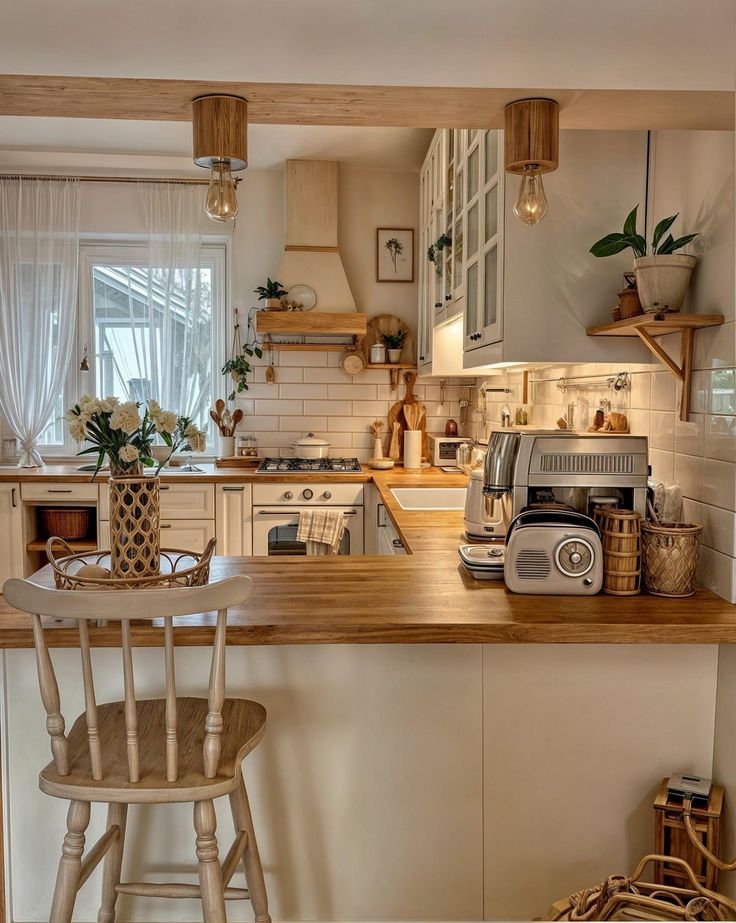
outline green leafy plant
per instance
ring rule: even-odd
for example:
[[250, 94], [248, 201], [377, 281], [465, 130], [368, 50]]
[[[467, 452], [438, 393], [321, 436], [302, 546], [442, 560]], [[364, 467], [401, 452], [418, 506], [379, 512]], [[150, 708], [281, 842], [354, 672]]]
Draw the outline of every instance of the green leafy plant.
[[442, 272], [442, 263], [441, 254], [444, 249], [452, 245], [452, 237], [444, 233], [428, 248], [427, 255], [427, 260], [435, 264], [435, 270], [438, 277]]
[[259, 297], [259, 300], [270, 299], [279, 299], [283, 297], [287, 294], [287, 290], [283, 288], [282, 284], [277, 281], [267, 278], [266, 285], [257, 287], [254, 291]]
[[236, 384], [233, 390], [228, 397], [229, 402], [235, 401], [235, 394], [248, 390], [248, 376], [251, 371], [251, 366], [247, 358], [255, 355], [260, 359], [262, 355], [262, 350], [258, 347], [253, 347], [246, 345], [241, 353], [227, 360], [222, 369], [222, 375], [230, 375], [232, 379]]
[[382, 333], [381, 336], [382, 341], [388, 349], [401, 349], [406, 341], [409, 332], [403, 328], [394, 333]]
[[[623, 232], [615, 232], [607, 235], [595, 243], [590, 249], [590, 253], [597, 257], [606, 257], [617, 254], [628, 248], [632, 249], [636, 257], [643, 257], [647, 255], [647, 244], [645, 238], [637, 232], [638, 205], [627, 215], [623, 228]], [[685, 246], [696, 237], [699, 236], [697, 232], [675, 239], [668, 232], [678, 217], [679, 213], [661, 220], [655, 227], [651, 244], [651, 255], [660, 255], [671, 254]]]

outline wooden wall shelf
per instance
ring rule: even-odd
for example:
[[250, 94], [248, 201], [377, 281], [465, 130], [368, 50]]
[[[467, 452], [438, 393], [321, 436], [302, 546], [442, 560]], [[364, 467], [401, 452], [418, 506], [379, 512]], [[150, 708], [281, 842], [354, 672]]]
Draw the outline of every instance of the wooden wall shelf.
[[355, 350], [360, 348], [367, 331], [367, 318], [365, 314], [355, 312], [345, 313], [259, 311], [255, 317], [256, 332], [260, 337], [285, 336], [330, 336], [353, 337], [353, 342], [346, 344], [324, 343], [270, 343], [266, 340], [263, 344], [277, 350], [300, 349]]
[[[689, 416], [694, 335], [696, 330], [709, 327], [720, 326], [724, 321], [724, 315], [703, 314], [703, 315], [672, 313], [668, 314], [644, 314], [603, 325], [587, 328], [588, 336], [611, 336], [638, 337], [661, 364], [665, 366], [682, 385], [680, 401], [680, 420], [686, 422]], [[679, 366], [669, 355], [654, 337], [681, 332], [681, 357]]]
[[390, 370], [390, 386], [392, 391], [396, 390], [398, 386], [399, 376], [399, 371], [410, 370], [417, 373], [417, 367], [416, 363], [367, 363], [366, 369], [386, 369]]

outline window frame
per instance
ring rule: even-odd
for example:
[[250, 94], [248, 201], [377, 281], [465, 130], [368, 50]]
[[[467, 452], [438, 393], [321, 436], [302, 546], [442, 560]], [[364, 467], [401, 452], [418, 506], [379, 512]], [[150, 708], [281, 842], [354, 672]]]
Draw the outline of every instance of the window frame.
[[[139, 235], [117, 235], [110, 237], [81, 237], [79, 247], [78, 291], [75, 334], [69, 372], [64, 383], [63, 400], [65, 409], [74, 404], [82, 393], [94, 393], [96, 388], [94, 353], [95, 334], [94, 325], [94, 289], [92, 272], [95, 264], [104, 263], [123, 265], [149, 265], [147, 238]], [[212, 311], [213, 315], [212, 350], [213, 390], [225, 356], [230, 284], [230, 242], [228, 238], [204, 236], [202, 245], [203, 263], [212, 269]], [[77, 446], [64, 426], [64, 444], [40, 446], [42, 454], [56, 459], [76, 458]], [[209, 427], [206, 451], [195, 457], [203, 458], [216, 456], [216, 436]], [[85, 346], [90, 348], [90, 372], [82, 372], [79, 367]]]

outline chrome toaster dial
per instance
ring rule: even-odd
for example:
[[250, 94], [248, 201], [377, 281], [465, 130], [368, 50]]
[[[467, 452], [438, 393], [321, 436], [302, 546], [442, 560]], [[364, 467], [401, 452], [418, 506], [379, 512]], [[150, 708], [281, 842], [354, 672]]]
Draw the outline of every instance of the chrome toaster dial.
[[594, 565], [594, 548], [583, 538], [568, 538], [559, 543], [555, 551], [555, 561], [560, 571], [567, 576], [578, 577], [585, 575]]

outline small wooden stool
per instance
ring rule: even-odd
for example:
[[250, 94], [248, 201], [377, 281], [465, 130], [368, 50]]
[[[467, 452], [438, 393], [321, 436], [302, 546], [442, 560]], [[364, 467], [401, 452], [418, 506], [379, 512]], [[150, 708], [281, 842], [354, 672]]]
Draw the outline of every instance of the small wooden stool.
[[[698, 881], [711, 891], [717, 889], [718, 870], [702, 856], [689, 840], [682, 817], [682, 801], [675, 799], [667, 793], [669, 778], [664, 778], [659, 788], [653, 806], [655, 814], [655, 854], [678, 857], [686, 861], [693, 870]], [[694, 827], [705, 847], [717, 857], [719, 853], [720, 828], [724, 797], [724, 788], [714, 784], [711, 788], [707, 807], [692, 807], [692, 816]], [[664, 870], [660, 862], [655, 867], [655, 883], [684, 886], [686, 879], [675, 867]]]

